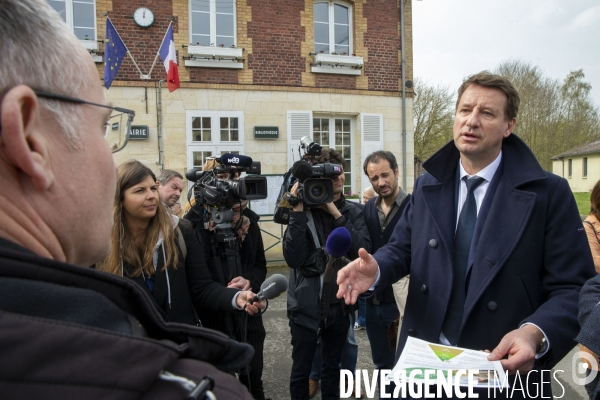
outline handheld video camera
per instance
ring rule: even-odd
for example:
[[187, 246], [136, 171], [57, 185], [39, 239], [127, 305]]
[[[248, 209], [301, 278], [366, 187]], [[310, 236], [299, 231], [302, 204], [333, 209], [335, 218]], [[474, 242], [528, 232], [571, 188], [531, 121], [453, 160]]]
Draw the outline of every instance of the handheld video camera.
[[[231, 154], [227, 153], [222, 155], [219, 159], [215, 159], [219, 165], [214, 169], [202, 171], [198, 168], [189, 169], [186, 173], [186, 178], [194, 182], [193, 191], [196, 203], [200, 205], [206, 205], [221, 208], [229, 208], [233, 205], [241, 200], [257, 200], [267, 198], [267, 182], [265, 177], [255, 175], [261, 174], [260, 162], [253, 162], [251, 158], [243, 155]], [[236, 180], [231, 179], [233, 174], [244, 172], [251, 174]], [[229, 173], [229, 179], [223, 180], [218, 179], [218, 175], [223, 173]]]
[[342, 165], [334, 164], [328, 162], [320, 164], [312, 165], [307, 161], [321, 154], [322, 147], [317, 143], [311, 140], [307, 137], [303, 137], [300, 141], [300, 148], [304, 153], [301, 160], [295, 162], [293, 166], [284, 176], [284, 180], [277, 201], [274, 216], [274, 222], [282, 224], [288, 224], [289, 218], [289, 208], [281, 207], [279, 205], [285, 193], [291, 190], [295, 183], [299, 182], [297, 197], [308, 207], [325, 204], [333, 201], [333, 183], [332, 179], [338, 177], [342, 172]]

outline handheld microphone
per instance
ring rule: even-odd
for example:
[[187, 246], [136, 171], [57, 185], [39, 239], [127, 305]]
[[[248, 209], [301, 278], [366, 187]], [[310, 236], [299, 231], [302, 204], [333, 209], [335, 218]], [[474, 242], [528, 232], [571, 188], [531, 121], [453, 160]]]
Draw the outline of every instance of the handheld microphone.
[[226, 166], [240, 167], [247, 168], [252, 167], [253, 162], [252, 158], [247, 156], [236, 154], [226, 153], [221, 156], [220, 160], [220, 164]]
[[294, 163], [292, 167], [292, 175], [298, 179], [301, 184], [307, 179], [312, 177], [312, 169], [311, 165], [307, 162], [303, 160], [299, 160]]
[[278, 297], [279, 295], [287, 290], [288, 284], [286, 277], [280, 274], [274, 274], [263, 282], [260, 290], [253, 299], [249, 301], [249, 304], [266, 299], [272, 299]]
[[338, 259], [345, 256], [350, 249], [352, 242], [351, 233], [344, 227], [340, 227], [333, 230], [328, 237], [326, 244], [326, 251], [328, 255], [328, 260], [324, 275], [324, 282], [328, 283], [331, 279], [333, 271], [333, 263]]

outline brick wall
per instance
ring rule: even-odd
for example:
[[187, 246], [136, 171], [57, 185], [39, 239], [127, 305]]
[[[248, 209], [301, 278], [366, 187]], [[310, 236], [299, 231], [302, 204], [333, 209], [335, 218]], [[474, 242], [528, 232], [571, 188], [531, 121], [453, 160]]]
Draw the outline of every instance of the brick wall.
[[[108, 15], [116, 29], [138, 65], [143, 74], [147, 74], [150, 70], [155, 57], [173, 15], [172, 1], [147, 0], [142, 3], [122, 0], [113, 0], [111, 10], [103, 9], [103, 6], [108, 7], [106, 3], [97, 5], [97, 14], [102, 15], [105, 11], [109, 11]], [[140, 81], [140, 75], [128, 55], [121, 65], [116, 80]], [[153, 25], [147, 28], [140, 27], [133, 21], [133, 12], [142, 5], [153, 11], [155, 18]], [[105, 34], [105, 27], [104, 16], [98, 25], [98, 37], [103, 38]], [[154, 71], [164, 70], [160, 56]], [[154, 81], [163, 80], [163, 74], [153, 73]], [[177, 17], [173, 26], [174, 32], [178, 31]], [[178, 54], [181, 44], [176, 42], [176, 49]]]
[[356, 83], [357, 77], [355, 76], [342, 75], [332, 74], [315, 74], [315, 87], [331, 88], [344, 89], [356, 89]]
[[253, 72], [253, 84], [296, 86], [302, 86], [301, 74], [306, 69], [306, 55], [301, 54], [301, 45], [305, 35], [305, 28], [300, 26], [300, 14], [304, 9], [304, 0], [247, 0], [248, 5], [252, 8], [252, 20], [247, 24], [248, 36], [252, 41], [252, 54], [248, 54], [248, 66]]
[[397, 0], [378, 0], [376, 1], [369, 1], [363, 4], [363, 15], [367, 21], [367, 30], [364, 36], [364, 47], [368, 49], [368, 60], [365, 64], [364, 72], [368, 79], [368, 88], [372, 90], [395, 91], [399, 90], [398, 80], [401, 76], [399, 59], [400, 45], [400, 14]]
[[[378, 91], [398, 91], [400, 86], [400, 39], [399, 0], [358, 0], [350, 3], [353, 7], [353, 53], [363, 57], [365, 65], [361, 76], [314, 73], [310, 72], [312, 57], [307, 54], [313, 49], [313, 0], [238, 0], [237, 13], [237, 39], [239, 47], [244, 47], [244, 68], [240, 70], [213, 68], [185, 67], [182, 57], [187, 55], [187, 50], [180, 46], [186, 44], [189, 33], [188, 0], [148, 0], [143, 3], [126, 0], [97, 0], [98, 37], [103, 39], [105, 26], [103, 13], [108, 12], [113, 23], [144, 74], [148, 73], [170, 21], [174, 18], [174, 35], [179, 64], [181, 83], [240, 84], [341, 89], [364, 89]], [[412, 26], [410, 1], [406, 7], [407, 80], [412, 78]], [[154, 12], [155, 22], [150, 28], [140, 28], [133, 20], [133, 12], [142, 5], [148, 7]], [[126, 56], [115, 81], [140, 81], [139, 74], [130, 58]], [[163, 67], [159, 57], [154, 69], [152, 82], [164, 79]], [[98, 65], [99, 74], [103, 75], [103, 65]]]

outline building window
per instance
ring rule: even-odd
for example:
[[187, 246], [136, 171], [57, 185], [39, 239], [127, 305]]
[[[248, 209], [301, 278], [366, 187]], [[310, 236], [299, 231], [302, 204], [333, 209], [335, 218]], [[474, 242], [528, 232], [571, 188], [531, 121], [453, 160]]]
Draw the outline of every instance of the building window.
[[186, 112], [186, 122], [187, 162], [188, 168], [201, 168], [207, 157], [218, 156], [225, 153], [242, 154], [244, 148], [243, 144], [244, 140], [243, 129], [243, 112], [237, 111], [212, 111], [190, 110]]
[[587, 157], [584, 157], [582, 163], [582, 165], [583, 177], [587, 177], [587, 173], [588, 159]]
[[572, 159], [568, 159], [568, 175], [567, 175], [569, 179], [572, 175]]
[[89, 50], [93, 50], [97, 49], [96, 20], [96, 9], [95, 0], [48, 0], [48, 2], [60, 15], [65, 23], [71, 28], [75, 35]]
[[191, 27], [190, 32], [191, 44], [198, 46], [208, 46], [230, 48], [236, 45], [236, 41], [235, 0], [190, 0], [190, 19]]
[[332, 118], [313, 118], [313, 140], [321, 145], [323, 149], [330, 148], [337, 150], [346, 161], [344, 189], [344, 194], [349, 194], [352, 190], [352, 146], [351, 142], [352, 134], [352, 125], [350, 119]]
[[328, 1], [326, 2], [316, 2], [314, 5], [314, 52], [317, 53], [349, 55], [352, 53], [352, 25], [351, 6], [342, 3]]

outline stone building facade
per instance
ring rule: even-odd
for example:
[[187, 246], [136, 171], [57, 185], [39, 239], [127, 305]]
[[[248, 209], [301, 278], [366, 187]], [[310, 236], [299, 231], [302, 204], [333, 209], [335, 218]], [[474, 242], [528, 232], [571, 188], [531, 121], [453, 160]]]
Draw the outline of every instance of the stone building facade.
[[[130, 57], [126, 57], [106, 96], [113, 104], [136, 110], [134, 125], [148, 127], [148, 139], [132, 140], [123, 151], [115, 154], [117, 164], [133, 157], [145, 163], [153, 170], [168, 168], [184, 173], [188, 168], [200, 166], [206, 156], [232, 152], [247, 155], [262, 163], [262, 173], [269, 175], [270, 191], [277, 191], [275, 175], [282, 176], [298, 157], [299, 138], [308, 135], [326, 147], [334, 147], [342, 152], [348, 163], [345, 193], [360, 193], [369, 183], [362, 171], [362, 162], [368, 153], [380, 149], [391, 150], [399, 160], [400, 174], [406, 168], [406, 189], [411, 192], [414, 179], [413, 157], [412, 91], [406, 90], [406, 149], [402, 145], [401, 0], [148, 0], [144, 2], [121, 0], [48, 0], [55, 8], [66, 7], [63, 16], [76, 32], [81, 24], [93, 25], [96, 41], [84, 41], [97, 62], [99, 79], [103, 79], [103, 57], [106, 14], [110, 18], [142, 73], [142, 77]], [[160, 57], [149, 76], [157, 51], [172, 20], [181, 87], [170, 94], [164, 81], [166, 74]], [[404, 7], [406, 81], [413, 78], [411, 1], [406, 1]], [[133, 16], [139, 7], [145, 7], [153, 13], [153, 23], [147, 27], [138, 26]], [[77, 19], [83, 3], [89, 9], [93, 7], [94, 19]], [[274, 139], [260, 139], [261, 127], [268, 127], [279, 135]], [[280, 227], [265, 224], [265, 228], [276, 233]], [[406, 154], [407, 166], [402, 166], [403, 150]], [[259, 209], [266, 213], [266, 204]]]

